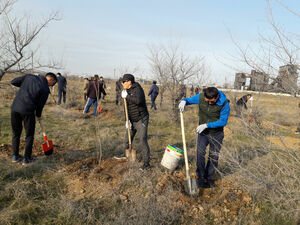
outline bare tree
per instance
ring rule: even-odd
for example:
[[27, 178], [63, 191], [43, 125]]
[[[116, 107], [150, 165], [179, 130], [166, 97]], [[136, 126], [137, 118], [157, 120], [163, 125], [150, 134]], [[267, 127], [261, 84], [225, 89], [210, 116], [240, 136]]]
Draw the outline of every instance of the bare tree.
[[[271, 5], [270, 0], [266, 0], [268, 7], [268, 13], [269, 23], [274, 35], [268, 36], [264, 33], [259, 33], [258, 38], [257, 45], [250, 44], [246, 46], [242, 46], [231, 34], [231, 38], [235, 46], [238, 53], [233, 59], [244, 63], [252, 69], [262, 73], [269, 74], [272, 81], [270, 88], [275, 88], [280, 91], [295, 94], [298, 92], [297, 80], [299, 67], [299, 36], [285, 30], [284, 27], [275, 22]], [[280, 69], [281, 66], [287, 66], [291, 69], [293, 74], [288, 74], [284, 75]], [[299, 18], [298, 14], [288, 9], [288, 11]], [[276, 0], [279, 3], [283, 6], [280, 1]], [[284, 8], [288, 8], [284, 4]]]
[[169, 105], [171, 105], [173, 113], [173, 119], [177, 120], [178, 118], [177, 105], [181, 98], [180, 86], [199, 76], [203, 73], [204, 57], [197, 57], [191, 58], [180, 51], [179, 45], [172, 45], [166, 46], [162, 45], [156, 46], [157, 45], [152, 45], [148, 47], [150, 52], [149, 59], [152, 70], [156, 77], [156, 78], [160, 85], [161, 104], [163, 104], [164, 94], [167, 93], [170, 100]]
[[137, 66], [131, 68], [127, 66], [123, 65], [119, 65], [117, 68], [118, 74], [120, 74], [122, 76], [127, 73], [133, 74], [134, 75], [140, 71], [140, 68]]
[[0, 42], [0, 81], [6, 73], [13, 71], [23, 72], [40, 68], [56, 68], [60, 67], [59, 63], [54, 61], [50, 61], [46, 63], [42, 62], [41, 58], [38, 55], [39, 50], [39, 46], [33, 48], [33, 42], [41, 32], [43, 30], [53, 21], [59, 20], [58, 12], [54, 12], [49, 14], [46, 18], [42, 19], [39, 23], [35, 23], [31, 21], [29, 17], [25, 16], [21, 17], [16, 17], [11, 14], [11, 11], [13, 11], [13, 5], [17, 2], [14, 0], [0, 0], [0, 25], [1, 29]]

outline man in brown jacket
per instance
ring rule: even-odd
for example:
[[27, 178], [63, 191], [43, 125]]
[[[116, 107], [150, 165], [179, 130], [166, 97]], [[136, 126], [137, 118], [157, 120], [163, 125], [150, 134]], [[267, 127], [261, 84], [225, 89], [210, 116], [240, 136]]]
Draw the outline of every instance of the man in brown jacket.
[[100, 96], [100, 85], [98, 79], [98, 75], [95, 75], [92, 82], [91, 80], [88, 85], [87, 92], [87, 98], [88, 96], [87, 102], [84, 108], [83, 114], [84, 114], [88, 113], [89, 109], [93, 103], [94, 107], [93, 112], [93, 116], [96, 116], [97, 112], [98, 102], [98, 100]]

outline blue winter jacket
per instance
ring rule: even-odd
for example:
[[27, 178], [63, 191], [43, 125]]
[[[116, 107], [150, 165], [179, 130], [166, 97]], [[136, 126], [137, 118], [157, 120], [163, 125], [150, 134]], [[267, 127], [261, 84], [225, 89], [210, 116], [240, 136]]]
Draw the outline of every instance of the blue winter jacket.
[[156, 97], [159, 93], [159, 87], [155, 84], [154, 83], [149, 91], [148, 96], [152, 95], [150, 96], [152, 97]]
[[[228, 101], [221, 110], [220, 115], [220, 119], [216, 121], [207, 123], [207, 127], [209, 128], [213, 128], [224, 127], [227, 123], [230, 112], [230, 110], [229, 101]], [[197, 95], [187, 98], [182, 99], [182, 101], [186, 101], [186, 105], [199, 104], [199, 100], [200, 94], [197, 94]], [[219, 94], [219, 97], [216, 103], [218, 105], [223, 105], [227, 99], [226, 95], [222, 92], [223, 91], [218, 90]]]

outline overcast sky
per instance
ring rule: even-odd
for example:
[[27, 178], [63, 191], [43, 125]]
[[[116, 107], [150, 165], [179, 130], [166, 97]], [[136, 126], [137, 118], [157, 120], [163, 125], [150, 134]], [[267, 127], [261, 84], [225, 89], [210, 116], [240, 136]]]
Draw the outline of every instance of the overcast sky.
[[[255, 43], [259, 32], [269, 33], [270, 29], [267, 13], [267, 4], [265, 0], [153, 0], [77, 0], [18, 0], [16, 7], [18, 14], [26, 13], [37, 19], [57, 10], [60, 12], [62, 19], [49, 25], [43, 32], [39, 40], [43, 54], [62, 59], [65, 68], [62, 72], [80, 75], [88, 75], [99, 74], [105, 77], [113, 77], [114, 73], [119, 78], [119, 68], [139, 68], [138, 75], [149, 78], [153, 78], [147, 57], [149, 55], [148, 44], [167, 44], [172, 40], [178, 42], [186, 55], [197, 56], [205, 56], [207, 64], [211, 67], [211, 80], [217, 83], [224, 83], [226, 77], [228, 81], [234, 82], [234, 71], [224, 66], [220, 61], [229, 64], [236, 63], [228, 59], [230, 54], [235, 54], [235, 48], [230, 38], [228, 29], [239, 42], [243, 44]], [[280, 6], [277, 1], [271, 1], [274, 15], [276, 20], [287, 29], [298, 31], [300, 19], [292, 15], [285, 9]], [[300, 0], [281, 0], [289, 7], [300, 13]]]

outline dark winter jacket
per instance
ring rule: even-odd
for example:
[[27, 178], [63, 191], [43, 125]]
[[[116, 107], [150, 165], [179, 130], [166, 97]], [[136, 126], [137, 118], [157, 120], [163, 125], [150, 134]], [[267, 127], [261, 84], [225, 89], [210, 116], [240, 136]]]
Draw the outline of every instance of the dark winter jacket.
[[183, 99], [183, 101], [186, 101], [186, 105], [197, 104], [198, 104], [199, 110], [199, 125], [202, 124], [206, 123], [208, 128], [204, 130], [203, 134], [215, 134], [221, 131], [223, 131], [223, 128], [227, 123], [230, 112], [229, 100], [228, 100], [226, 96], [223, 92], [219, 90], [219, 97], [216, 103], [217, 104], [208, 104], [204, 99], [204, 94], [198, 94], [192, 97]]
[[38, 117], [41, 117], [42, 111], [47, 99], [50, 92], [46, 78], [43, 76], [38, 76], [29, 74], [21, 77], [16, 78], [11, 81], [11, 84], [15, 86], [20, 88], [16, 95], [16, 96], [11, 106], [11, 110], [19, 113], [23, 115], [29, 115], [34, 114]]
[[90, 81], [88, 85], [87, 92], [87, 96], [88, 98], [92, 98], [95, 99], [100, 98], [100, 86], [99, 81], [98, 81], [92, 80], [94, 81]]
[[146, 104], [145, 95], [143, 90], [139, 83], [136, 82], [132, 84], [132, 86], [127, 91], [128, 94], [126, 98], [128, 108], [128, 112], [129, 120], [132, 122], [136, 122], [140, 120], [146, 116], [149, 115]]
[[99, 79], [100, 88], [106, 89], [104, 88], [106, 88], [106, 84], [104, 80], [100, 81]]
[[120, 79], [116, 81], [116, 93], [120, 94], [123, 88], [122, 84], [122, 80]]
[[152, 97], [156, 97], [159, 93], [159, 87], [155, 84], [154, 83], [149, 91], [148, 96], [152, 95], [150, 96]]
[[62, 76], [58, 76], [57, 79], [58, 89], [61, 90], [65, 90], [66, 88], [67, 83], [66, 78]]
[[103, 81], [98, 81], [99, 83], [100, 93], [104, 93], [106, 96], [106, 94], [105, 90], [106, 86], [104, 79]]
[[238, 106], [242, 106], [246, 108], [244, 109], [247, 109], [247, 105], [246, 104], [248, 100], [247, 95], [245, 95], [239, 99], [236, 103]]

